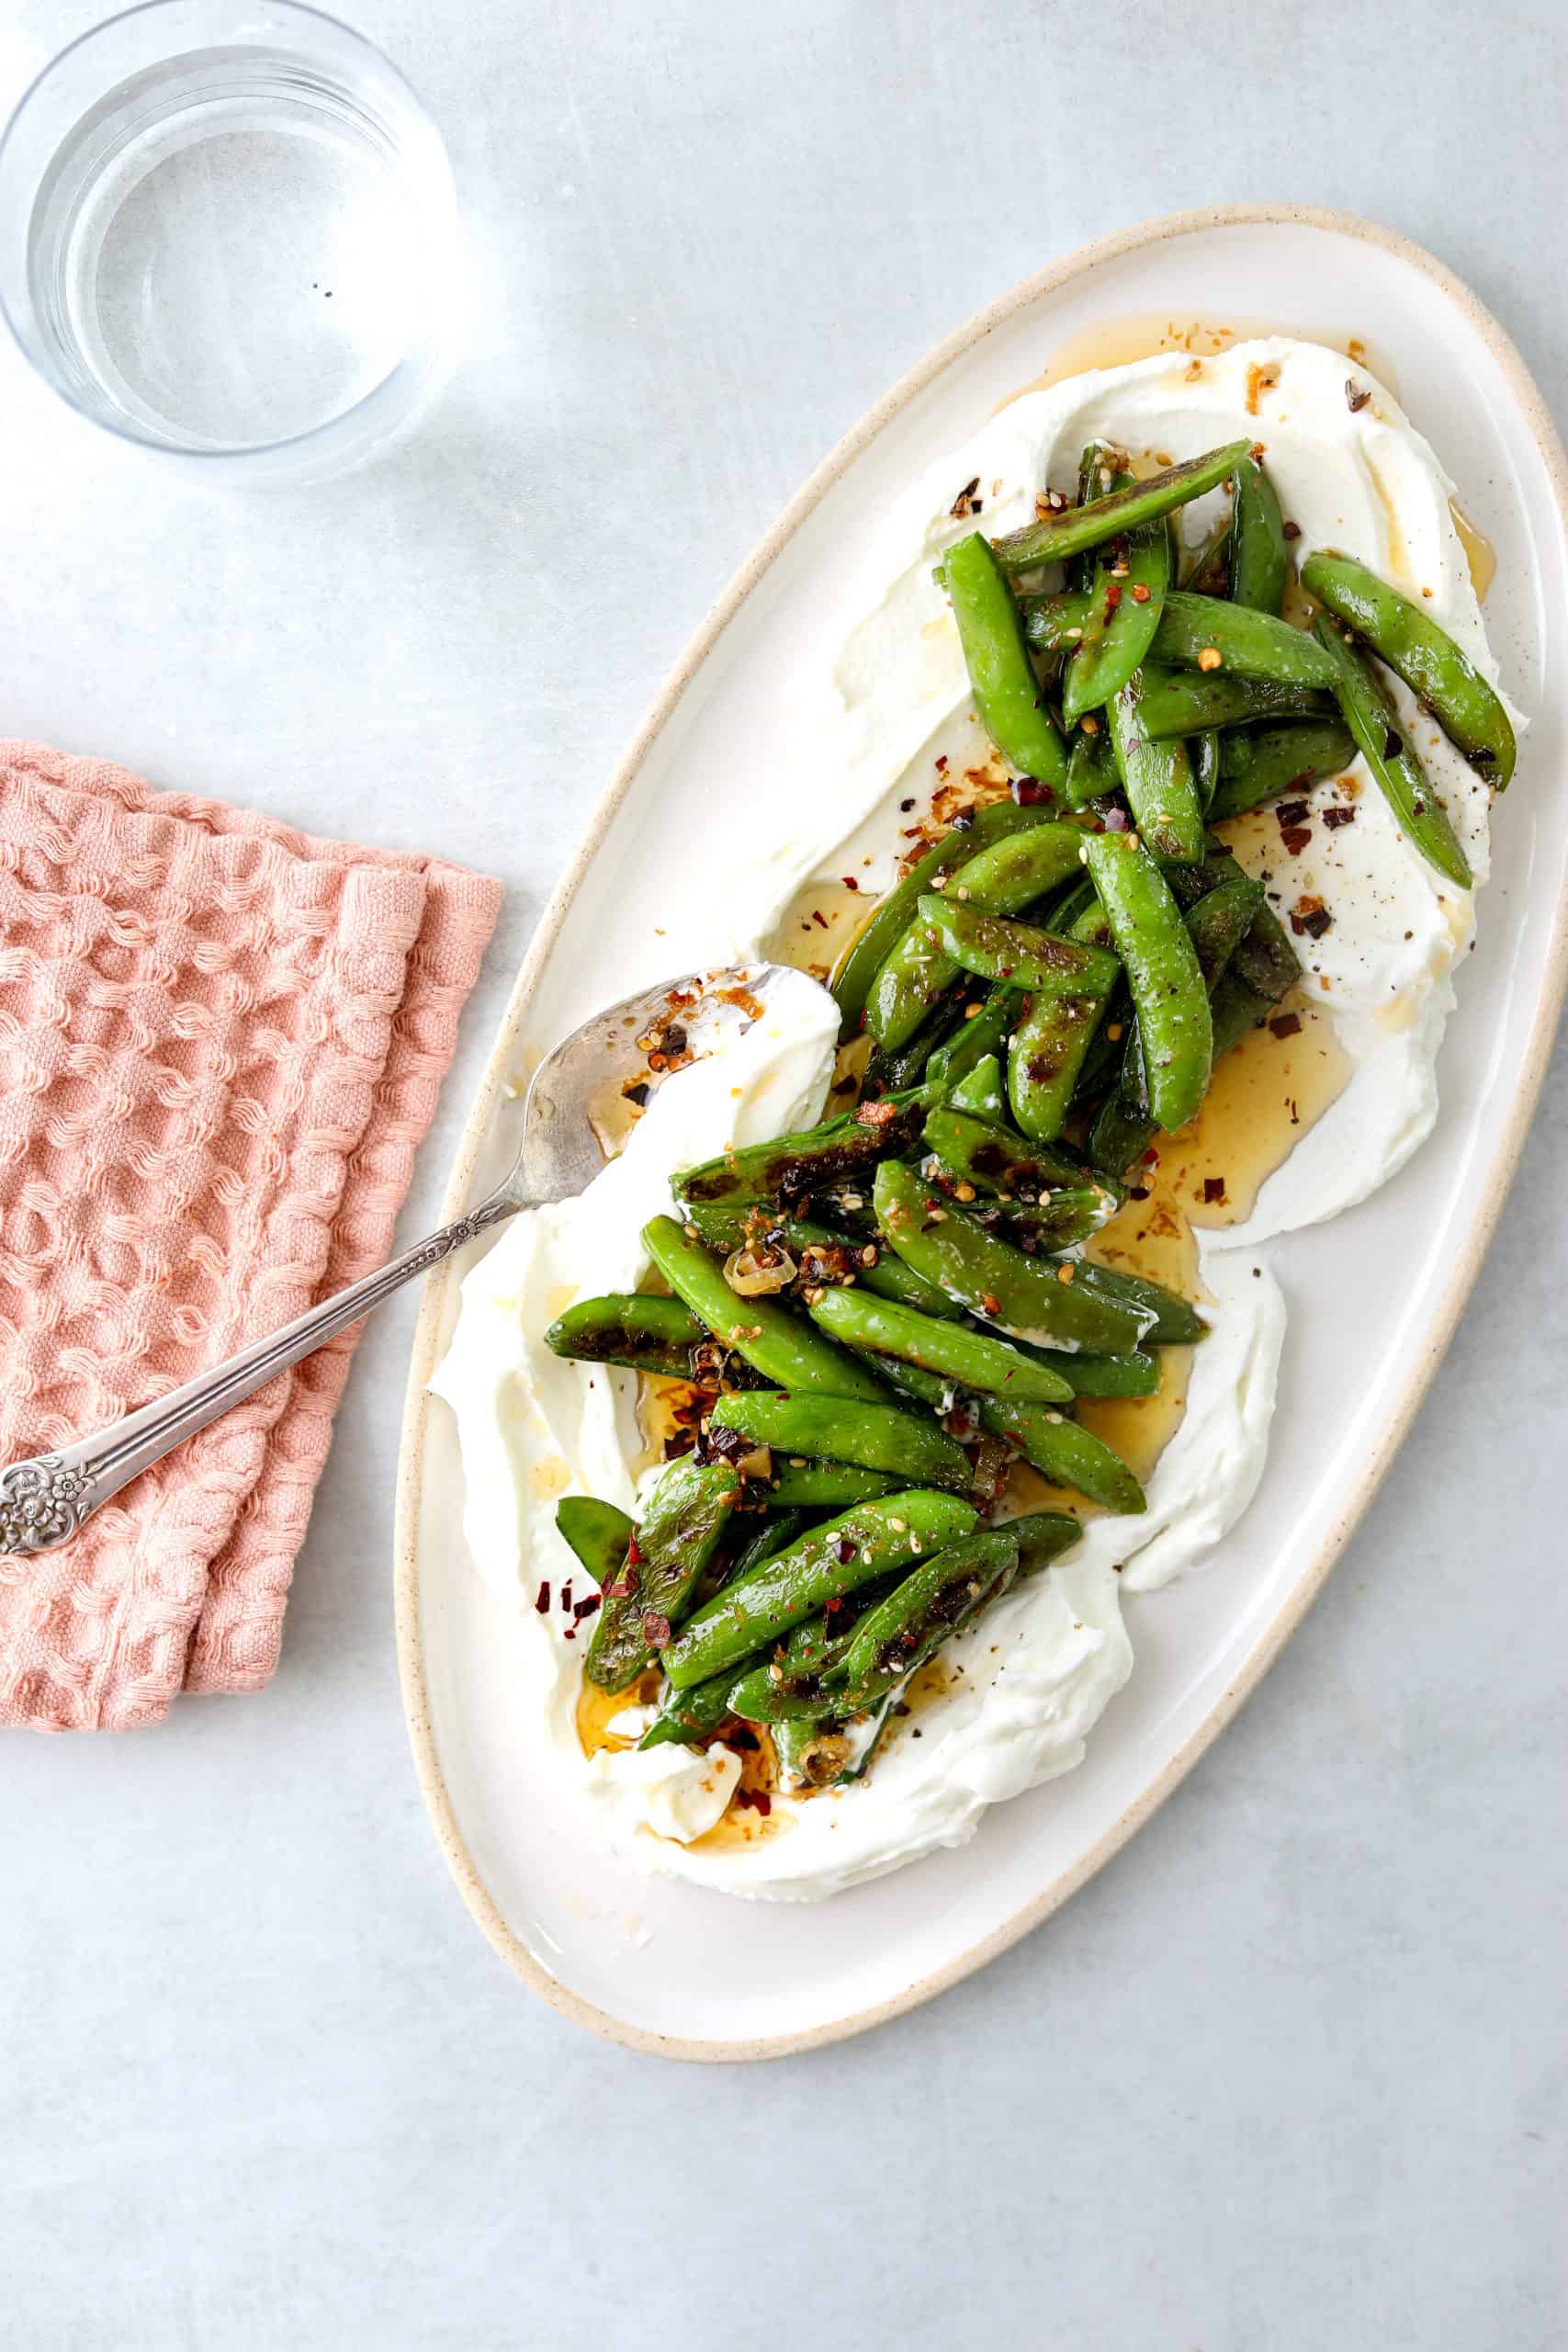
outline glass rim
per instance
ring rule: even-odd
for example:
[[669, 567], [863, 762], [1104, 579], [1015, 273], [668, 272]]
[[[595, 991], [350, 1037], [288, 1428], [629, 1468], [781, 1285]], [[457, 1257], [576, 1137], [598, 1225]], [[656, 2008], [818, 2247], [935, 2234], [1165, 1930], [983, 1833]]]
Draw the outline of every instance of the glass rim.
[[[271, 460], [299, 456], [362, 429], [366, 421], [422, 372], [420, 360], [405, 353], [378, 381], [341, 412], [296, 434], [225, 447], [186, 447], [88, 410], [53, 370], [40, 364], [6, 294], [4, 276], [0, 273], [0, 311], [14, 345], [35, 377], [85, 424], [164, 461], [208, 469], [267, 470]], [[305, 0], [260, 0], [267, 9], [324, 28], [375, 62], [408, 102], [438, 159], [450, 224], [456, 235], [457, 215], [456, 185], [444, 137], [413, 85], [379, 46], [342, 19]], [[0, 172], [27, 111], [62, 68], [104, 37], [138, 19], [157, 17], [196, 6], [244, 7], [247, 0], [138, 0], [85, 29], [50, 58], [28, 84], [0, 130]]]

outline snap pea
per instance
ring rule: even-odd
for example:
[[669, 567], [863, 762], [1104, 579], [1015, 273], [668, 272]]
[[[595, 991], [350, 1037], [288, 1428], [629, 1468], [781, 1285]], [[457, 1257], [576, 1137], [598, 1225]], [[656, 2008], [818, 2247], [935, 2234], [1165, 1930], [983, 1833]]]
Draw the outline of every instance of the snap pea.
[[1006, 1099], [999, 1059], [993, 1054], [984, 1057], [949, 1092], [947, 1099], [954, 1108], [983, 1117], [999, 1119], [1006, 1116]]
[[648, 1498], [637, 1533], [637, 1559], [628, 1558], [624, 1572], [604, 1589], [584, 1665], [586, 1679], [608, 1691], [625, 1689], [653, 1659], [656, 1644], [682, 1616], [739, 1498], [740, 1480], [732, 1465], [720, 1462], [699, 1464], [687, 1456], [668, 1465]]
[[1153, 855], [1188, 861], [1201, 854], [1203, 828], [1203, 812], [1186, 745], [1180, 740], [1156, 740], [1150, 735], [1142, 717], [1146, 687], [1142, 672], [1121, 689], [1109, 707], [1110, 732], [1118, 772], [1133, 817]]
[[775, 1460], [769, 1497], [774, 1504], [814, 1510], [842, 1510], [893, 1491], [898, 1482], [887, 1475], [835, 1462]]
[[710, 1203], [743, 1207], [756, 1201], [819, 1194], [864, 1176], [880, 1157], [909, 1151], [919, 1140], [923, 1118], [922, 1102], [888, 1098], [892, 1104], [859, 1104], [854, 1111], [764, 1144], [730, 1150], [677, 1175], [671, 1187], [683, 1208]]
[[813, 1317], [829, 1336], [869, 1355], [890, 1355], [941, 1375], [969, 1390], [1056, 1403], [1070, 1398], [1073, 1393], [1067, 1382], [1007, 1343], [963, 1326], [942, 1322], [878, 1300], [840, 1291], [824, 1293], [812, 1306]]
[[1029, 1351], [1068, 1382], [1076, 1396], [1096, 1398], [1141, 1396], [1155, 1394], [1160, 1385], [1161, 1370], [1157, 1357], [1141, 1351], [1110, 1357], [1083, 1353], [1072, 1354], [1035, 1349]]
[[[1175, 593], [1168, 597], [1153, 656], [1157, 662], [1181, 669], [1197, 669], [1208, 676], [1226, 675], [1273, 684], [1284, 688], [1332, 688], [1334, 670], [1311, 635], [1273, 615], [1235, 603]], [[1202, 656], [1219, 654], [1218, 666]]]
[[1217, 1061], [1272, 1012], [1275, 1001], [1258, 991], [1234, 967], [1222, 978], [1212, 1003]]
[[1116, 789], [1117, 780], [1108, 738], [1104, 732], [1088, 733], [1079, 729], [1073, 738], [1066, 779], [1060, 795], [1066, 808], [1078, 811]]
[[942, 567], [978, 715], [993, 743], [1011, 766], [1053, 786], [1064, 783], [1066, 772], [1066, 748], [1030, 663], [1021, 617], [1007, 579], [988, 541], [976, 531], [948, 548]]
[[706, 1329], [678, 1299], [637, 1294], [611, 1294], [573, 1304], [546, 1330], [545, 1342], [556, 1355], [573, 1360], [620, 1364], [663, 1376], [685, 1380], [691, 1378], [691, 1350], [707, 1340]]
[[[961, 904], [1002, 916], [1019, 913], [1074, 874], [1082, 840], [1081, 828], [1058, 822], [1003, 839], [981, 853], [965, 870], [963, 880], [953, 886]], [[875, 1039], [891, 1051], [911, 1035], [931, 1007], [953, 983], [961, 968], [917, 914], [876, 975], [866, 1006], [866, 1023]]]
[[968, 1016], [950, 1042], [933, 1053], [927, 1072], [927, 1082], [936, 1097], [951, 1101], [954, 1087], [987, 1057], [997, 1054], [1017, 1016], [1018, 1000], [1010, 990], [997, 990], [984, 998], [977, 987], [978, 1011]]
[[1332, 697], [1319, 690], [1249, 678], [1224, 671], [1160, 670], [1146, 662], [1140, 716], [1145, 731], [1154, 740], [1189, 736], [1211, 729], [1254, 721], [1312, 718], [1333, 715]]
[[858, 1028], [870, 988], [888, 954], [907, 929], [919, 895], [931, 888], [938, 874], [953, 872], [1005, 835], [1051, 820], [1048, 809], [1004, 801], [976, 810], [923, 852], [908, 872], [877, 901], [869, 919], [845, 948], [829, 982], [840, 1011], [840, 1035], [850, 1035]]
[[1077, 1187], [1086, 1181], [1082, 1163], [1049, 1145], [1027, 1144], [1010, 1128], [959, 1111], [954, 1107], [934, 1112], [927, 1123], [927, 1149], [948, 1173], [987, 1193], [1003, 1193], [1032, 1201], [1057, 1186]]
[[1083, 1530], [1080, 1521], [1069, 1513], [1040, 1510], [1003, 1521], [1004, 1532], [1013, 1538], [1018, 1547], [1017, 1575], [1021, 1579], [1043, 1572], [1057, 1557], [1082, 1539]]
[[727, 1581], [744, 1576], [761, 1561], [787, 1547], [811, 1522], [811, 1512], [800, 1507], [774, 1507], [775, 1499], [770, 1496], [770, 1508], [761, 1515], [750, 1535], [730, 1563], [727, 1574]]
[[1139, 1023], [1152, 1115], [1168, 1131], [1180, 1127], [1195, 1113], [1207, 1088], [1212, 1058], [1212, 1024], [1206, 990], [1193, 944], [1178, 905], [1157, 866], [1135, 835], [1109, 833], [1091, 837], [1085, 846], [1089, 870], [1106, 910], [1127, 975]]
[[1230, 535], [1230, 598], [1234, 605], [1278, 616], [1282, 609], [1289, 566], [1286, 538], [1278, 494], [1264, 467], [1250, 454], [1238, 463], [1234, 478], [1234, 503]]
[[1118, 535], [1150, 523], [1213, 488], [1232, 475], [1251, 444], [1239, 440], [1192, 460], [1170, 467], [1144, 481], [1022, 527], [994, 543], [1002, 571], [1013, 578], [1048, 563], [1064, 561]]
[[661, 1695], [659, 1714], [637, 1742], [639, 1752], [667, 1744], [702, 1746], [714, 1736], [732, 1712], [728, 1698], [736, 1677], [732, 1669], [682, 1691], [667, 1683]]
[[1053, 1484], [1068, 1487], [1119, 1514], [1138, 1514], [1147, 1508], [1141, 1485], [1120, 1456], [1095, 1434], [1054, 1408], [991, 1399], [980, 1402], [981, 1423], [995, 1433], [1011, 1439], [1027, 1461]]
[[599, 1589], [614, 1581], [626, 1559], [634, 1522], [621, 1509], [598, 1498], [574, 1495], [562, 1498], [557, 1506], [556, 1520], [558, 1530]]
[[1303, 568], [1303, 583], [1315, 598], [1356, 631], [1417, 695], [1472, 766], [1501, 790], [1509, 781], [1517, 757], [1514, 730], [1501, 698], [1461, 648], [1421, 608], [1353, 559], [1323, 550], [1311, 557]]
[[943, 949], [955, 964], [986, 978], [1038, 994], [1077, 993], [1087, 988], [1107, 992], [1119, 973], [1117, 958], [1110, 952], [1059, 936], [1048, 931], [932, 894], [919, 900], [919, 919], [938, 933]]
[[857, 1713], [871, 1706], [926, 1664], [952, 1635], [967, 1624], [1010, 1584], [1018, 1568], [1019, 1544], [1010, 1528], [969, 1535], [917, 1566], [857, 1624], [841, 1657], [829, 1671], [828, 1681], [843, 1691], [841, 1702]]
[[1228, 594], [1231, 548], [1232, 512], [1223, 514], [1205, 537], [1183, 560], [1179, 586], [1191, 594], [1224, 597]]
[[1010, 1234], [1039, 1250], [1055, 1255], [1070, 1250], [1100, 1230], [1121, 1206], [1120, 1191], [1089, 1179], [1077, 1187], [1055, 1191], [1037, 1204], [1011, 1204], [1005, 1212]]
[[893, 1051], [875, 1044], [866, 1064], [862, 1085], [862, 1098], [876, 1099], [904, 1093], [919, 1085], [933, 1054], [950, 1038], [965, 1016], [962, 998], [951, 991], [938, 1001], [908, 1039]]
[[812, 1221], [794, 1218], [751, 1204], [744, 1208], [694, 1203], [687, 1207], [684, 1220], [708, 1246], [728, 1255], [738, 1249], [781, 1246], [797, 1261], [796, 1286], [851, 1279], [869, 1291], [930, 1313], [950, 1316], [954, 1310], [943, 1295], [924, 1283], [880, 1243]]
[[874, 1401], [879, 1394], [874, 1381], [857, 1364], [826, 1341], [810, 1327], [764, 1297], [741, 1299], [726, 1283], [720, 1264], [670, 1217], [660, 1216], [644, 1227], [642, 1240], [656, 1266], [687, 1306], [728, 1346], [767, 1377], [785, 1387], [814, 1387], [826, 1394]]
[[1471, 870], [1437, 790], [1422, 769], [1378, 676], [1336, 619], [1320, 611], [1314, 623], [1314, 635], [1335, 661], [1339, 707], [1361, 753], [1404, 831], [1439, 873], [1463, 889], [1472, 887]]
[[822, 1607], [886, 1571], [955, 1541], [977, 1523], [974, 1508], [950, 1495], [917, 1488], [865, 1503], [808, 1532], [784, 1552], [754, 1568], [746, 1579], [728, 1587], [692, 1618], [662, 1657], [666, 1673], [677, 1689], [701, 1682], [772, 1642]]
[[[1131, 678], [1149, 651], [1170, 583], [1169, 528], [1163, 517], [1102, 548], [1089, 582], [1089, 610], [1083, 634], [1067, 662], [1063, 682], [1063, 720], [1067, 729], [1076, 728], [1080, 717], [1107, 704]], [[1131, 476], [1118, 475], [1116, 487], [1131, 483]]]
[[1221, 739], [1218, 729], [1209, 729], [1189, 739], [1194, 780], [1200, 804], [1207, 821], [1220, 784]]
[[1076, 1261], [1079, 1283], [1092, 1295], [1136, 1311], [1145, 1320], [1141, 1349], [1196, 1344], [1207, 1336], [1209, 1327], [1189, 1301], [1158, 1282], [1085, 1259]]
[[879, 1220], [897, 1252], [981, 1318], [1020, 1337], [1047, 1345], [1082, 1347], [1102, 1353], [1125, 1352], [1136, 1347], [1148, 1314], [1089, 1292], [1077, 1281], [1076, 1269], [1032, 1258], [991, 1235], [955, 1206], [930, 1204], [925, 1187], [911, 1170], [890, 1161], [879, 1172], [874, 1194]]
[[1218, 787], [1210, 805], [1210, 819], [1218, 821], [1291, 793], [1305, 789], [1320, 778], [1347, 769], [1356, 756], [1355, 739], [1337, 718], [1280, 726], [1225, 730], [1220, 737], [1220, 775]]
[[758, 1391], [723, 1395], [713, 1408], [712, 1426], [735, 1430], [753, 1443], [765, 1445], [785, 1454], [838, 1462], [902, 1478], [912, 1484], [943, 1486], [965, 1493], [973, 1484], [970, 1464], [961, 1446], [938, 1427], [885, 1401], [871, 1403], [838, 1396]]
[[1231, 972], [1270, 1003], [1280, 1002], [1301, 978], [1302, 966], [1283, 926], [1267, 902], [1259, 906], [1248, 929], [1232, 956]]
[[[1091, 1042], [1106, 1012], [1114, 979], [1061, 995], [1032, 993], [1009, 1045], [1008, 1075], [1009, 1097], [1013, 1116], [1023, 1134], [1043, 1142], [1059, 1135], [1064, 1128]], [[1097, 901], [1072, 927], [1068, 936], [1100, 935], [1104, 913]]]

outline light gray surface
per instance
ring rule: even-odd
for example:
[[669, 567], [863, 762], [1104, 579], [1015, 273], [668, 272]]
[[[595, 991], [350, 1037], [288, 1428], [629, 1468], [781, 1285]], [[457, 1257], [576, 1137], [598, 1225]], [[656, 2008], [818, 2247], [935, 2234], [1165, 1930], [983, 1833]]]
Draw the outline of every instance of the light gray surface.
[[[937, 2347], [987, 2341], [1122, 2352], [1546, 2347], [1568, 2339], [1563, 2220], [1564, 1581], [1561, 1384], [1568, 1355], [1568, 1247], [1561, 1210], [1568, 1055], [1560, 1052], [1523, 1173], [1453, 1354], [1370, 1521], [1263, 1691], [1147, 1831], [1055, 1920], [976, 1981], [871, 2039], [764, 2070], [676, 2070], [600, 2045], [533, 2002], [488, 1952], [448, 1884], [412, 1779], [398, 1700], [388, 1588], [392, 1481], [412, 1307], [391, 1308], [365, 1341], [296, 1581], [281, 1670], [263, 1698], [189, 1703], [147, 1736], [5, 1743], [0, 2339], [22, 2346], [595, 2346], [705, 2352], [752, 2335]], [[5, 701], [0, 724], [359, 839], [445, 849], [506, 876], [509, 903], [404, 1231], [425, 1222], [510, 974], [604, 775], [692, 624], [801, 476], [889, 381], [986, 296], [1104, 228], [1190, 203], [1277, 196], [1359, 209], [1426, 241], [1493, 304], [1562, 413], [1568, 377], [1561, 260], [1567, 28], [1552, 0], [1532, 6], [1101, 7], [648, 1], [354, 0], [354, 17], [407, 68], [449, 135], [480, 268], [470, 361], [439, 415], [409, 450], [332, 487], [225, 507], [73, 441], [3, 353]], [[14, 0], [0, 35], [0, 96], [98, 11], [84, 0]]]

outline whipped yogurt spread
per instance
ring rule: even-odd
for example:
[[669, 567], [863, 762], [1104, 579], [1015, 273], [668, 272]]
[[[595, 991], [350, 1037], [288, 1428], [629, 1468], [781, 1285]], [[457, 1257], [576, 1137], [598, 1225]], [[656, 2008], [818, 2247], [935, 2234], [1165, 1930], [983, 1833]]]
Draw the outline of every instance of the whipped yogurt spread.
[[[795, 973], [770, 993], [761, 1020], [723, 1017], [702, 1058], [663, 1081], [624, 1148], [581, 1197], [516, 1218], [464, 1283], [457, 1329], [434, 1386], [457, 1413], [465, 1472], [465, 1532], [477, 1568], [530, 1623], [528, 1688], [549, 1759], [603, 1840], [643, 1866], [747, 1896], [821, 1897], [971, 1835], [987, 1807], [1068, 1770], [1134, 1663], [1119, 1596], [1150, 1591], [1202, 1561], [1246, 1509], [1263, 1469], [1285, 1320], [1279, 1287], [1254, 1254], [1259, 1242], [1354, 1204], [1395, 1171], [1428, 1134], [1437, 1112], [1435, 1061], [1453, 995], [1450, 974], [1472, 936], [1473, 898], [1436, 874], [1401, 831], [1360, 761], [1307, 794], [1309, 844], [1290, 856], [1273, 822], [1241, 821], [1235, 847], [1283, 917], [1316, 899], [1332, 918], [1323, 935], [1299, 938], [1305, 975], [1351, 1068], [1346, 1089], [1267, 1182], [1245, 1224], [1200, 1236], [1200, 1273], [1212, 1333], [1194, 1354], [1183, 1418], [1147, 1483], [1145, 1516], [1094, 1518], [1071, 1553], [995, 1604], [942, 1650], [942, 1693], [920, 1705], [918, 1740], [895, 1731], [863, 1780], [803, 1799], [776, 1795], [766, 1838], [715, 1837], [740, 1769], [725, 1747], [582, 1750], [576, 1720], [584, 1637], [536, 1595], [570, 1581], [574, 1565], [552, 1518], [559, 1494], [586, 1490], [633, 1510], [641, 1455], [633, 1374], [556, 1359], [542, 1334], [571, 1299], [637, 1285], [649, 1271], [639, 1228], [671, 1205], [671, 1176], [720, 1151], [808, 1125], [821, 1116], [832, 1072], [838, 1012], [824, 989]], [[1357, 556], [1427, 608], [1495, 684], [1497, 680], [1440, 462], [1387, 391], [1337, 352], [1273, 338], [1200, 360], [1167, 354], [1025, 394], [999, 413], [897, 502], [862, 559], [857, 623], [823, 674], [799, 681], [812, 755], [792, 749], [779, 838], [712, 894], [711, 928], [688, 960], [729, 964], [757, 956], [803, 885], [854, 869], [868, 893], [888, 886], [908, 800], [926, 809], [942, 775], [987, 763], [955, 626], [931, 571], [947, 546], [975, 525], [952, 514], [956, 492], [976, 478], [988, 534], [1032, 520], [1039, 491], [1073, 482], [1083, 445], [1097, 438], [1161, 463], [1188, 458], [1247, 434], [1261, 444], [1301, 560], [1321, 546]], [[1389, 681], [1479, 884], [1487, 873], [1488, 789], [1393, 680]], [[1212, 500], [1182, 511], [1178, 528], [1195, 541], [1216, 510]], [[1330, 828], [1314, 819], [1349, 789], [1355, 821]], [[634, 1738], [648, 1718], [628, 1706], [609, 1728]], [[823, 780], [816, 796], [798, 791], [801, 772]], [[1347, 373], [1371, 398], [1351, 408]]]

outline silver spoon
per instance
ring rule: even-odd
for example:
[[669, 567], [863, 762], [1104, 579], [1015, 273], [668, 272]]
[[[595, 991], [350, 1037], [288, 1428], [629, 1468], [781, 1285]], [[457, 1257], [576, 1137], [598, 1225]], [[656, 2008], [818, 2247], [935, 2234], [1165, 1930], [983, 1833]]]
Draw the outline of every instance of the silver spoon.
[[[477, 1206], [393, 1260], [195, 1379], [86, 1439], [0, 1469], [0, 1555], [31, 1554], [56, 1546], [73, 1538], [92, 1512], [172, 1450], [481, 1233], [522, 1210], [578, 1194], [604, 1164], [588, 1114], [590, 1097], [629, 1059], [627, 1046], [670, 1014], [670, 994], [704, 996], [713, 989], [715, 974], [663, 982], [607, 1008], [574, 1031], [542, 1061], [526, 1091], [521, 1141], [508, 1175]], [[763, 963], [732, 976], [761, 1000], [784, 968]]]

